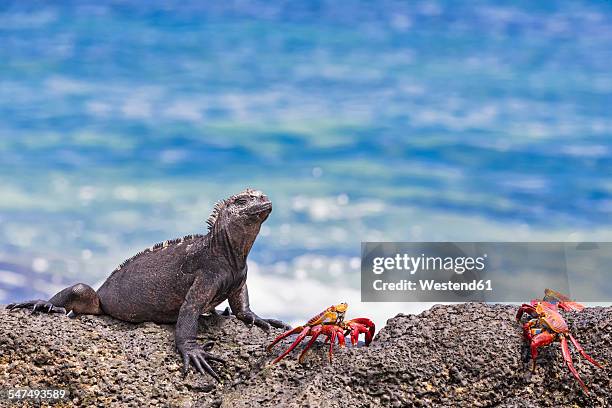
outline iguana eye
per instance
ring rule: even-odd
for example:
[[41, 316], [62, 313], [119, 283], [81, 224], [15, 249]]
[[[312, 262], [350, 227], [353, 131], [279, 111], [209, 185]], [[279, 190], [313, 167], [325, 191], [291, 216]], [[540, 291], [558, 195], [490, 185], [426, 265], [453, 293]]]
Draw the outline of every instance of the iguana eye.
[[236, 199], [235, 203], [238, 205], [243, 205], [247, 203], [247, 200], [244, 198], [240, 198]]

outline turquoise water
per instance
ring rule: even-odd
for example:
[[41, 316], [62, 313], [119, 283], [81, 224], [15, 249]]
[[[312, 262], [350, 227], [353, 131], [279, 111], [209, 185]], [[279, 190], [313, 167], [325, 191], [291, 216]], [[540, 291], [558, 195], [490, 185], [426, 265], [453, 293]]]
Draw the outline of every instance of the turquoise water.
[[158, 241], [204, 230], [204, 221], [216, 200], [249, 186], [264, 190], [273, 200], [274, 210], [251, 255], [253, 286], [285, 293], [256, 297], [260, 309], [294, 319], [346, 298], [358, 303], [360, 242], [384, 240], [611, 240], [612, 210], [612, 70], [612, 5], [608, 2], [298, 2], [292, 3], [244, 2], [123, 2], [3, 2], [0, 8], [0, 303], [49, 293], [74, 280], [97, 282], [129, 255]]

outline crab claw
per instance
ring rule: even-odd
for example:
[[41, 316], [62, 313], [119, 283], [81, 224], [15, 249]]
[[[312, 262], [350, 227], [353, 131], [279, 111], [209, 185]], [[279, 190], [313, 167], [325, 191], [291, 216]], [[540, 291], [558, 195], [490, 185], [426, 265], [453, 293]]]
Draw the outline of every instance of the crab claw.
[[346, 329], [346, 334], [350, 334], [351, 338], [351, 342], [354, 346], [358, 343], [359, 335], [364, 332], [365, 336], [365, 345], [368, 346], [371, 342], [373, 338], [375, 331], [375, 325], [370, 319], [364, 318], [357, 318], [344, 322]]

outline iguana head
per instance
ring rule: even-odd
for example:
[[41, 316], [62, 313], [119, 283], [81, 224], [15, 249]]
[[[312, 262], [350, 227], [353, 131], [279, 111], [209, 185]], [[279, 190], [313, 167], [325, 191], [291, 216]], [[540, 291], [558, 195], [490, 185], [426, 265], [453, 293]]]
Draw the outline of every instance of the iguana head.
[[261, 191], [251, 189], [247, 189], [242, 192], [234, 195], [217, 203], [213, 211], [207, 221], [208, 226], [213, 235], [223, 233], [229, 236], [231, 243], [241, 248], [248, 253], [260, 229], [261, 225], [268, 217], [272, 210], [272, 204], [268, 197]]

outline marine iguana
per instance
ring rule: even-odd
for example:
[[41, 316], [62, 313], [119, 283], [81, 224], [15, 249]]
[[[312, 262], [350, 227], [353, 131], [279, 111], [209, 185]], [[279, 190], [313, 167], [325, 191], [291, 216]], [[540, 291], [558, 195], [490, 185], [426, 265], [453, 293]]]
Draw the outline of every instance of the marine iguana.
[[219, 382], [219, 377], [206, 360], [224, 363], [222, 359], [208, 352], [213, 344], [198, 345], [196, 341], [198, 318], [202, 313], [214, 311], [216, 306], [227, 299], [231, 309], [236, 317], [250, 326], [255, 325], [267, 331], [270, 327], [287, 328], [285, 324], [278, 320], [261, 318], [251, 311], [246, 283], [247, 273], [246, 259], [263, 222], [267, 219], [272, 209], [271, 201], [262, 192], [248, 189], [217, 203], [207, 221], [209, 232], [205, 235], [191, 235], [157, 244], [133, 256], [116, 268], [97, 291], [85, 284], [79, 283], [62, 290], [48, 301], [35, 300], [7, 305], [8, 309], [30, 308], [34, 311], [66, 313], [71, 317], [81, 314], [107, 314], [122, 321], [137, 322], [176, 323], [175, 336], [176, 347], [183, 359], [185, 374], [191, 364], [201, 373], [207, 372]]

